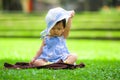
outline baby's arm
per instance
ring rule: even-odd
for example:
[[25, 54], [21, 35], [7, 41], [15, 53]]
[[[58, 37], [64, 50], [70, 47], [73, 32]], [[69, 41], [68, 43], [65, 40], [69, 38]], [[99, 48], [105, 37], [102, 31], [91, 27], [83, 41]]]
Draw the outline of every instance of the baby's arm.
[[37, 52], [35, 56], [36, 57], [32, 57], [34, 58], [30, 61], [30, 64], [34, 63], [34, 62], [38, 57], [39, 56], [41, 55], [44, 44], [45, 46], [44, 40], [43, 40], [40, 48]]
[[74, 12], [70, 15], [72, 16], [69, 18], [64, 31], [63, 35], [65, 39], [69, 36], [69, 33], [72, 21], [72, 17], [73, 17], [75, 13]]
[[69, 18], [64, 31], [63, 35], [65, 39], [69, 36], [69, 33], [71, 25], [71, 18]]

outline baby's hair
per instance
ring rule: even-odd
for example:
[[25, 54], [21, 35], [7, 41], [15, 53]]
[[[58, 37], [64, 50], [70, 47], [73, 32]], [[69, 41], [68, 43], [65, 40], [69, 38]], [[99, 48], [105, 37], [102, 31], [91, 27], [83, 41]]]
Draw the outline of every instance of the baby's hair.
[[66, 19], [63, 19], [59, 21], [56, 23], [56, 25], [61, 22], [63, 23], [63, 26], [65, 29], [66, 25]]

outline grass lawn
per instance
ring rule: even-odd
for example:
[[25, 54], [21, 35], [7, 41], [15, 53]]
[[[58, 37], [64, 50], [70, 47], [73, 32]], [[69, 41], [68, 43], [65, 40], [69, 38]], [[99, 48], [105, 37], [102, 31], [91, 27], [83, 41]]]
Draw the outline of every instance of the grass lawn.
[[78, 56], [77, 64], [81, 62], [83, 62], [87, 65], [86, 66], [85, 68], [70, 70], [59, 70], [41, 69], [28, 69], [20, 70], [8, 69], [4, 69], [3, 66], [4, 62], [14, 63], [19, 61], [23, 61], [27, 62], [34, 56], [36, 52], [39, 48], [41, 43], [41, 40], [39, 39], [33, 39], [17, 38], [11, 39], [13, 38], [0, 38], [0, 60], [0, 80], [119, 80], [120, 78], [120, 67], [119, 69], [120, 63], [120, 57], [119, 59], [120, 53], [120, 41], [104, 40], [82, 40], [67, 40], [67, 45], [69, 49], [72, 53], [76, 53]]

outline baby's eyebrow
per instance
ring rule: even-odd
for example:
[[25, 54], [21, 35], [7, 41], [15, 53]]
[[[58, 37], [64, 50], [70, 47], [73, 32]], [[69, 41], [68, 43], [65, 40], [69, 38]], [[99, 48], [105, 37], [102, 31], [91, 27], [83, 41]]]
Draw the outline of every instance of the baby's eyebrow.
[[53, 29], [57, 28], [55, 27], [51, 28]]

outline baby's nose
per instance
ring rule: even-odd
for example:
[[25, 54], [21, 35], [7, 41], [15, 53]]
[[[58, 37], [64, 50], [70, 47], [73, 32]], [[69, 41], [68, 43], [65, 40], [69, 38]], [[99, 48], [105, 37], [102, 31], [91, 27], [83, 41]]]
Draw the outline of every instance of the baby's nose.
[[55, 28], [55, 32], [58, 32], [57, 28], [56, 30]]

